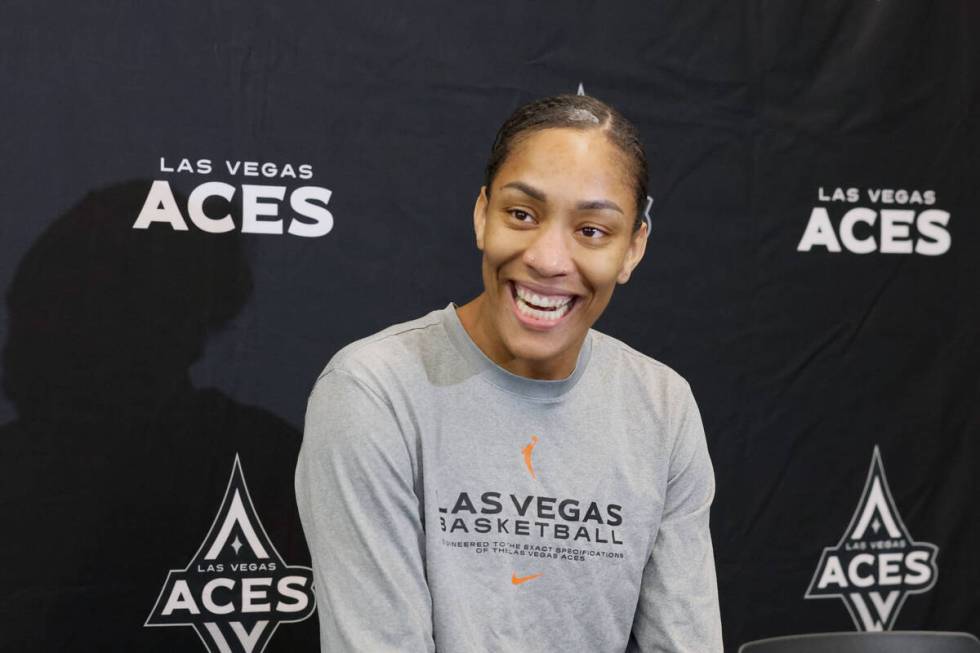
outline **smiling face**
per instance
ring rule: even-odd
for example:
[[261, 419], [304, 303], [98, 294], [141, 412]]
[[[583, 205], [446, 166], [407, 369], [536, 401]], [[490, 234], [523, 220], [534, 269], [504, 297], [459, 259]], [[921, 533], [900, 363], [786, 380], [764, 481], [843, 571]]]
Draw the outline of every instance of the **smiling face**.
[[586, 334], [605, 309], [617, 283], [625, 283], [645, 251], [646, 225], [635, 231], [636, 201], [624, 154], [598, 129], [546, 128], [521, 137], [498, 170], [488, 196], [482, 188], [473, 213], [477, 245], [483, 252], [482, 272], [485, 290], [477, 299], [459, 309], [460, 319], [474, 341], [493, 361], [516, 374], [534, 378], [563, 378], [572, 372]]

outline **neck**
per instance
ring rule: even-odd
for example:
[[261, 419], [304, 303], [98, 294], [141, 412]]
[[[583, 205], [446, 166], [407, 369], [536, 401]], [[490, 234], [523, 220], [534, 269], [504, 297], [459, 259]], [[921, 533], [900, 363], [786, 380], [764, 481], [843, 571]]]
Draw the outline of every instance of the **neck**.
[[553, 357], [546, 359], [530, 359], [519, 357], [508, 348], [491, 318], [491, 308], [484, 292], [477, 298], [457, 309], [457, 315], [470, 338], [485, 355], [496, 364], [513, 374], [527, 378], [542, 380], [561, 380], [571, 375], [575, 368], [580, 350], [584, 340], [584, 336], [573, 346]]

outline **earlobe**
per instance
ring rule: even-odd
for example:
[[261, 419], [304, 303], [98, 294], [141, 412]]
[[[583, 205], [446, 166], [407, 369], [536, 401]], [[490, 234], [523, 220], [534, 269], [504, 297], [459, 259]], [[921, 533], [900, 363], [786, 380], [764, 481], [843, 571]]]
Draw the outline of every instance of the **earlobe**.
[[648, 233], [648, 225], [645, 221], [636, 232], [632, 235], [630, 244], [628, 249], [620, 272], [616, 279], [619, 284], [624, 284], [628, 282], [633, 271], [643, 257], [647, 243]]
[[485, 229], [488, 200], [486, 196], [486, 187], [481, 185], [481, 189], [475, 204], [473, 214], [474, 228], [477, 247], [481, 252], [484, 248], [484, 233]]

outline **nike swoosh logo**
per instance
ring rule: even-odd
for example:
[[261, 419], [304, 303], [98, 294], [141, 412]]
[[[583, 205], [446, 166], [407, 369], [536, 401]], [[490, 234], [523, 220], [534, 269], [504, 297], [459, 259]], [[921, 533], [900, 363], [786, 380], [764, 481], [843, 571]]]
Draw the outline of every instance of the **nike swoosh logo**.
[[527, 576], [519, 577], [512, 573], [512, 578], [511, 580], [512, 584], [517, 585], [521, 584], [530, 580], [532, 580], [542, 576], [542, 573], [531, 574]]

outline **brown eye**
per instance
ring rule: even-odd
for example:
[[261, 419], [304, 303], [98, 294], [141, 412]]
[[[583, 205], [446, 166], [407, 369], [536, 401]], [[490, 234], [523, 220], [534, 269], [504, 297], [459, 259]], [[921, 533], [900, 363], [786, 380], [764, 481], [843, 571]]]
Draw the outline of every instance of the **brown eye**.
[[583, 235], [590, 239], [596, 239], [600, 238], [606, 234], [600, 229], [596, 227], [591, 226], [581, 227], [580, 231]]
[[507, 211], [519, 222], [528, 222], [533, 221], [533, 217], [525, 211], [518, 209], [512, 209]]

